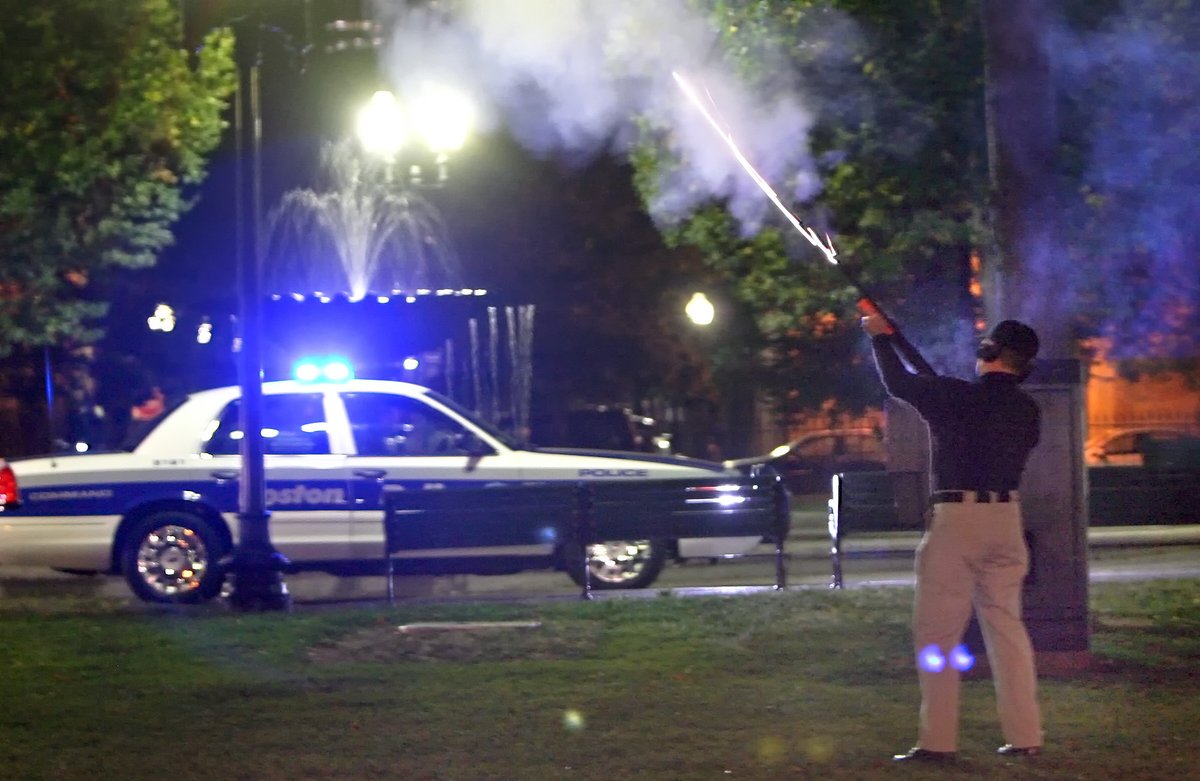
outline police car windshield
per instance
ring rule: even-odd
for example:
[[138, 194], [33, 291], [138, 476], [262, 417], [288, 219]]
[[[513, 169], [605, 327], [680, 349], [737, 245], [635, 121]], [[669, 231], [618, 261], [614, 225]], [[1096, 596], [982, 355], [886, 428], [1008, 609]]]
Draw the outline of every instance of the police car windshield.
[[457, 402], [435, 391], [426, 389], [425, 395], [429, 397], [467, 419], [509, 448], [516, 450], [524, 450], [531, 449], [527, 444], [523, 443], [510, 433], [483, 419]]

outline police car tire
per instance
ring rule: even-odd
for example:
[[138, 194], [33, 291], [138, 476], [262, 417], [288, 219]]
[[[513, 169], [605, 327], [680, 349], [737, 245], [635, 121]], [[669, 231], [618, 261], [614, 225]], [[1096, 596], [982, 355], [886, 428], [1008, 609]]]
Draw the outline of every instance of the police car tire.
[[[649, 540], [649, 552], [636, 576], [628, 579], [616, 580], [606, 579], [600, 576], [593, 570], [590, 582], [591, 589], [599, 590], [639, 589], [649, 587], [657, 578], [665, 565], [668, 546], [664, 540]], [[584, 582], [583, 566], [580, 555], [572, 555], [565, 570], [576, 584], [582, 586]], [[619, 545], [621, 542], [609, 541], [606, 545]]]
[[[191, 512], [175, 510], [164, 510], [149, 515], [137, 522], [130, 530], [121, 553], [121, 568], [127, 583], [136, 596], [147, 602], [170, 603], [200, 603], [216, 597], [220, 592], [225, 577], [217, 564], [226, 554], [228, 545], [210, 522], [200, 515]], [[152, 586], [146, 574], [140, 571], [138, 563], [139, 551], [152, 535], [163, 528], [178, 527], [188, 530], [203, 546], [203, 561], [206, 571], [195, 585], [173, 594]]]

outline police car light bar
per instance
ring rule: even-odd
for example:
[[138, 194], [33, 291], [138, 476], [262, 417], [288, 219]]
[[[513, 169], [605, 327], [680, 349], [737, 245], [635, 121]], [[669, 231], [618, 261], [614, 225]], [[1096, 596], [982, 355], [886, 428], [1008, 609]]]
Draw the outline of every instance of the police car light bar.
[[349, 362], [341, 358], [324, 358], [322, 359], [307, 359], [299, 361], [294, 365], [292, 374], [294, 379], [303, 383], [314, 383], [327, 382], [340, 383], [354, 379], [354, 372]]

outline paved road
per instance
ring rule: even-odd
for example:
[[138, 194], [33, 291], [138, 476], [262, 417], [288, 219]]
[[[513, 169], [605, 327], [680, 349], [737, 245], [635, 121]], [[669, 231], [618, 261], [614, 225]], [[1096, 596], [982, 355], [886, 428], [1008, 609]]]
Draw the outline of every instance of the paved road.
[[[1089, 531], [1089, 576], [1093, 582], [1166, 578], [1200, 578], [1200, 525], [1187, 526], [1102, 528]], [[397, 579], [397, 593], [403, 599], [470, 599], [579, 598], [580, 590], [561, 572], [532, 572], [506, 576], [473, 576], [409, 577]], [[676, 594], [723, 593], [770, 587], [774, 582], [774, 557], [765, 545], [756, 556], [730, 560], [695, 562], [668, 566], [654, 587], [641, 592], [620, 592], [620, 596], [653, 596], [668, 590]], [[890, 533], [846, 539], [843, 572], [845, 588], [912, 584], [912, 553], [920, 536], [915, 533]], [[121, 578], [106, 576], [71, 576], [38, 569], [0, 567], [0, 597], [52, 593], [134, 600]], [[828, 539], [824, 530], [824, 517], [818, 513], [798, 513], [786, 546], [789, 588], [827, 588], [831, 579]], [[296, 605], [386, 599], [386, 583], [382, 577], [337, 578], [316, 572], [287, 575], [288, 588]]]

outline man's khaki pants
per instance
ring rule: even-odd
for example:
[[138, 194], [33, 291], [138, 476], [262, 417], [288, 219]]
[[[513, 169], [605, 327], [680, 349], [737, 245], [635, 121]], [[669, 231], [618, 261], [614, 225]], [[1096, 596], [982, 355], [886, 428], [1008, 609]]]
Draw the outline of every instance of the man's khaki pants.
[[917, 589], [912, 623], [922, 701], [918, 745], [930, 751], [953, 752], [957, 747], [961, 663], [953, 652], [961, 642], [974, 605], [980, 623], [995, 687], [1000, 723], [1005, 742], [1018, 747], [1042, 746], [1042, 726], [1036, 698], [1036, 676], [1032, 647], [1021, 616], [1021, 586], [1028, 568], [1028, 551], [1024, 541], [1019, 504], [1015, 503], [941, 503], [933, 505], [932, 520], [916, 552]]

